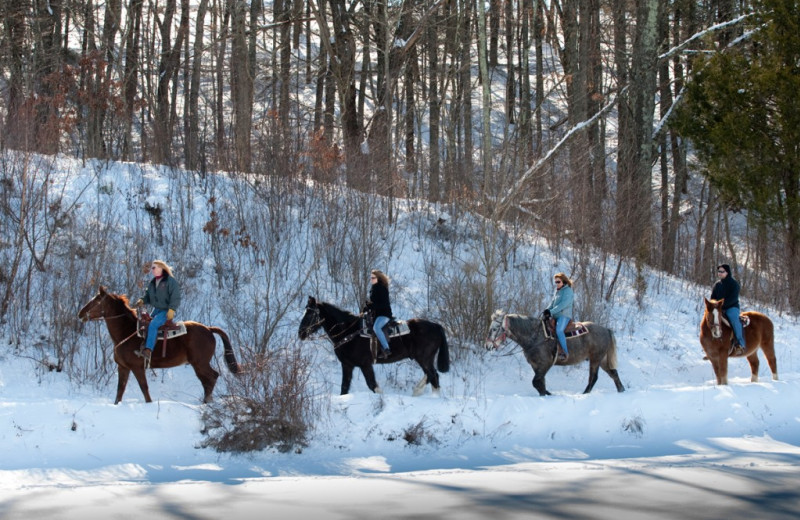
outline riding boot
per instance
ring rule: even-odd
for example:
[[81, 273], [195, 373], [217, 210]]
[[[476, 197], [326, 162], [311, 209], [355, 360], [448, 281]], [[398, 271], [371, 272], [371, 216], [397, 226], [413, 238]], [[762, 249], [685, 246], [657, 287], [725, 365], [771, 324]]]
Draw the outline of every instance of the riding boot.
[[392, 355], [392, 351], [388, 348], [384, 349], [381, 347], [381, 352], [377, 356], [381, 359], [386, 359]]
[[745, 349], [737, 342], [733, 344], [732, 345], [729, 351], [729, 356], [734, 357], [736, 357], [743, 356], [745, 352]]
[[563, 362], [567, 361], [568, 357], [568, 354], [559, 343], [558, 348], [558, 352], [557, 356], [559, 362]]
[[143, 351], [142, 356], [144, 359], [144, 367], [146, 371], [149, 367], [150, 369], [151, 361], [152, 351], [148, 349], [144, 348]]

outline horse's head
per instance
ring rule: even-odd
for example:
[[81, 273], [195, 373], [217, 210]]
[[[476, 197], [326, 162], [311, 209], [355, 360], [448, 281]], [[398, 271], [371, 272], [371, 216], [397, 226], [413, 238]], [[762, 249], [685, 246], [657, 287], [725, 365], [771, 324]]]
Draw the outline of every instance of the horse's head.
[[722, 306], [724, 302], [724, 299], [718, 300], [710, 300], [705, 298], [706, 311], [705, 313], [704, 320], [711, 332], [713, 338], [718, 339], [722, 337]]
[[83, 322], [94, 320], [103, 319], [106, 314], [106, 299], [108, 298], [109, 294], [104, 286], [100, 286], [97, 294], [79, 310], [78, 316]]
[[506, 340], [507, 334], [505, 323], [506, 314], [501, 310], [496, 310], [492, 316], [488, 333], [484, 346], [488, 350], [492, 350], [496, 349]]
[[305, 311], [300, 323], [298, 331], [298, 335], [301, 340], [305, 340], [312, 334], [316, 332], [322, 325], [324, 321], [321, 316], [319, 307], [315, 298], [309, 296]]

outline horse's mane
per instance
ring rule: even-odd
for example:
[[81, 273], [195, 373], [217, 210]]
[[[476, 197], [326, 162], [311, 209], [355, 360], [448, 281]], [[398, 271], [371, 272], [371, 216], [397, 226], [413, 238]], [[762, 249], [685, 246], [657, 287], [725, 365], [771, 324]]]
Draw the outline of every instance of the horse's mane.
[[350, 312], [328, 302], [318, 301], [318, 306], [323, 307], [330, 313], [334, 316], [337, 321], [352, 320], [358, 318], [358, 315], [353, 314]]
[[106, 291], [107, 296], [121, 304], [127, 309], [134, 311], [134, 309], [130, 307], [130, 302], [128, 296], [124, 294], [119, 294]]
[[541, 327], [541, 322], [537, 319], [525, 315], [517, 314], [508, 314], [509, 322], [509, 327], [512, 321], [514, 322], [515, 334], [525, 337], [529, 337], [539, 332], [538, 327]]

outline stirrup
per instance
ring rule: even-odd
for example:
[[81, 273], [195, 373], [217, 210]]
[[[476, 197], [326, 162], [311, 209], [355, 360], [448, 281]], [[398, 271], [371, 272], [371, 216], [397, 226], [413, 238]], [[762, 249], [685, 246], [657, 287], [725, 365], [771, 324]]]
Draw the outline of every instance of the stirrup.
[[745, 353], [745, 349], [740, 344], [736, 344], [731, 346], [731, 348], [729, 352], [729, 357], [739, 357], [744, 355]]

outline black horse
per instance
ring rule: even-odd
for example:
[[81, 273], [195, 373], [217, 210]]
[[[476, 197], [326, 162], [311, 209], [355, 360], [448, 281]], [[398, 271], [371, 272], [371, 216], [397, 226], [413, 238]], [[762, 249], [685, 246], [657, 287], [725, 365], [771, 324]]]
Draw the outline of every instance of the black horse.
[[[420, 395], [424, 390], [426, 383], [430, 382], [436, 395], [439, 391], [439, 376], [437, 371], [444, 373], [449, 370], [449, 350], [444, 329], [441, 325], [424, 319], [416, 318], [407, 321], [410, 333], [389, 338], [392, 355], [387, 359], [375, 359], [372, 352], [369, 338], [362, 335], [362, 317], [341, 309], [329, 303], [319, 302], [314, 297], [309, 297], [304, 315], [300, 323], [298, 333], [300, 340], [305, 340], [321, 328], [334, 344], [334, 350], [342, 366], [341, 395], [348, 394], [354, 368], [360, 368], [368, 386], [374, 393], [381, 393], [374, 374], [373, 362], [384, 363], [392, 363], [407, 358], [412, 358], [418, 363], [424, 372], [424, 376], [415, 387], [413, 395]], [[434, 358], [438, 351], [437, 366], [434, 369]]]
[[554, 364], [571, 365], [589, 359], [589, 382], [583, 393], [588, 394], [592, 389], [598, 378], [598, 369], [602, 368], [613, 380], [618, 392], [623, 392], [624, 388], [617, 371], [616, 341], [611, 330], [591, 322], [582, 322], [588, 331], [583, 335], [568, 339], [569, 356], [567, 361], [557, 363], [557, 339], [545, 336], [543, 322], [539, 319], [517, 314], [507, 314], [499, 310], [493, 314], [485, 345], [487, 350], [494, 350], [507, 338], [511, 339], [522, 347], [526, 359], [534, 371], [533, 386], [542, 396], [550, 394], [545, 385], [545, 375]]

